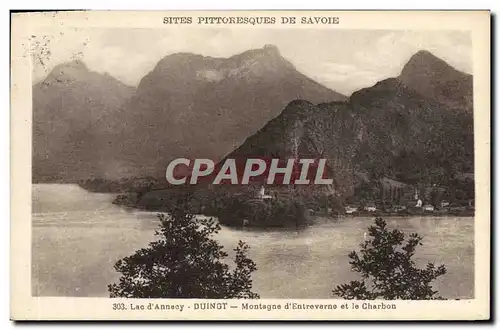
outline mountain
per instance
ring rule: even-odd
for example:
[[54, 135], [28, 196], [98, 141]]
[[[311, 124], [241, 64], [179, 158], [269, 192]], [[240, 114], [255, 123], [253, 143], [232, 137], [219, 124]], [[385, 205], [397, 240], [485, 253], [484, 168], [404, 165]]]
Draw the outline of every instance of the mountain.
[[[462, 85], [458, 88], [447, 88], [452, 92], [445, 101], [439, 91], [445, 90], [452, 80], [467, 76], [453, 69], [433, 56], [417, 53], [404, 68], [402, 76], [381, 81], [373, 86], [353, 93], [347, 102], [330, 102], [316, 105], [305, 101], [295, 101], [288, 104], [280, 114], [226, 157], [237, 158], [244, 156], [270, 156], [284, 158], [296, 156], [306, 158], [325, 157], [333, 172], [335, 190], [342, 195], [352, 194], [354, 190], [356, 173], [367, 173], [370, 178], [385, 176], [394, 177], [408, 183], [444, 183], [458, 173], [473, 171], [474, 155], [472, 112], [468, 111], [458, 111], [448, 105], [457, 105], [450, 100], [461, 100], [463, 95], [473, 95]], [[423, 78], [417, 79], [410, 78], [410, 68], [419, 77], [427, 77], [432, 85], [428, 86]], [[422, 57], [434, 59], [423, 66]], [[429, 72], [425, 75], [425, 70], [440, 70], [441, 74]], [[412, 86], [418, 80], [423, 86]]]
[[286, 104], [296, 99], [307, 99], [314, 103], [342, 100], [346, 100], [346, 97], [323, 86], [297, 71], [291, 63], [281, 56], [277, 48], [268, 44], [262, 48], [252, 50], [227, 58], [216, 58], [187, 53], [172, 54], [160, 60], [154, 69], [142, 79], [135, 94], [125, 106], [121, 143], [115, 146], [115, 154], [138, 170], [138, 176], [151, 175], [162, 178], [166, 167], [172, 159], [180, 157], [193, 158], [209, 158], [218, 160], [238, 146], [249, 136], [255, 133], [280, 112]]
[[353, 93], [349, 99], [319, 84], [297, 71], [292, 64], [282, 57], [276, 47], [269, 45], [227, 58], [216, 58], [187, 53], [172, 54], [159, 61], [154, 69], [142, 79], [137, 89], [127, 86], [109, 75], [92, 72], [80, 61], [63, 64], [57, 67], [42, 81], [33, 86], [33, 181], [71, 181], [92, 178], [116, 179], [133, 176], [162, 178], [168, 162], [176, 157], [221, 159], [225, 156], [260, 156], [326, 158], [334, 177], [337, 193], [352, 194], [356, 173], [367, 173], [372, 177], [386, 175], [406, 182], [443, 181], [457, 173], [473, 171], [472, 76], [459, 72], [429, 52], [421, 51], [412, 56], [398, 77], [384, 80], [372, 86]]
[[109, 75], [90, 71], [82, 61], [76, 61], [59, 65], [46, 78], [33, 87], [34, 138], [33, 145], [33, 181], [74, 181], [93, 177], [116, 180], [124, 177], [145, 176], [163, 177], [166, 167], [171, 160], [178, 157], [196, 158], [202, 157], [219, 159], [243, 142], [245, 138], [254, 133], [279, 113], [286, 104], [295, 99], [303, 98], [316, 102], [346, 100], [345, 96], [328, 89], [297, 71], [292, 64], [282, 57], [275, 46], [267, 45], [260, 49], [255, 49], [227, 58], [216, 58], [187, 53], [178, 53], [167, 56], [158, 62], [155, 68], [142, 79], [137, 89], [125, 85]]
[[383, 175], [394, 177], [407, 182], [432, 182], [436, 183], [445, 181], [457, 173], [473, 171], [474, 159], [473, 120], [471, 112], [455, 111], [437, 100], [426, 97], [403, 83], [398, 79], [391, 78], [382, 81], [370, 88], [363, 89], [353, 94], [350, 99], [350, 106], [359, 119], [358, 131], [360, 144], [354, 162], [358, 165], [358, 169], [376, 176]]
[[251, 136], [238, 148], [229, 154], [226, 158], [244, 159], [246, 157], [266, 157], [283, 159], [296, 158], [326, 158], [328, 167], [328, 178], [333, 178], [338, 194], [346, 194], [352, 185], [352, 171], [353, 166], [351, 159], [355, 155], [356, 139], [356, 132], [353, 127], [355, 120], [346, 102], [333, 102], [316, 105], [304, 100], [295, 100], [288, 104], [280, 114], [255, 134]]
[[108, 74], [102, 74], [89, 70], [82, 61], [74, 61], [59, 65], [53, 69], [45, 79], [33, 86], [33, 182], [48, 182], [57, 181], [74, 182], [81, 179], [86, 179], [94, 175], [100, 176], [109, 167], [112, 160], [107, 155], [110, 147], [114, 142], [113, 136], [120, 128], [120, 117], [123, 104], [134, 93], [134, 88], [125, 85]]
[[398, 79], [410, 88], [418, 92], [424, 96], [442, 103], [451, 109], [472, 112], [473, 104], [473, 76], [462, 72], [455, 69], [445, 62], [428, 51], [422, 50], [413, 55], [403, 68], [401, 73]]

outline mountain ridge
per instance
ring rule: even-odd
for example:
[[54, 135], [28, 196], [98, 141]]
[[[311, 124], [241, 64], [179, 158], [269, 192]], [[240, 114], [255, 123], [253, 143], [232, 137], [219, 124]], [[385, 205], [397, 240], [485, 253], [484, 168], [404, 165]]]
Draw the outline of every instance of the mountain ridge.
[[[265, 48], [252, 50], [223, 59], [192, 55], [185, 56], [177, 54], [168, 55], [162, 59], [154, 69], [141, 80], [136, 93], [129, 103], [129, 107], [142, 109], [141, 113], [133, 113], [126, 124], [125, 134], [138, 137], [142, 142], [132, 142], [122, 148], [124, 154], [133, 154], [139, 151], [146, 156], [141, 158], [154, 160], [147, 165], [138, 158], [136, 166], [146, 170], [141, 175], [160, 175], [171, 159], [181, 157], [203, 157], [218, 160], [239, 145], [249, 135], [254, 133], [277, 115], [279, 110], [294, 99], [303, 98], [321, 102], [347, 98], [310, 79], [296, 70], [294, 66], [280, 55], [275, 48], [268, 46]], [[169, 131], [169, 141], [162, 141], [160, 131]], [[146, 137], [154, 143], [145, 144]]]
[[[286, 158], [292, 156], [290, 149], [296, 144], [299, 157], [326, 157], [328, 162], [334, 170], [336, 191], [344, 195], [354, 194], [355, 173], [368, 173], [372, 178], [384, 175], [395, 177], [406, 182], [444, 182], [460, 172], [473, 172], [474, 152], [472, 116], [471, 112], [463, 108], [451, 108], [447, 102], [424, 95], [410, 86], [400, 76], [382, 80], [370, 87], [364, 88], [353, 93], [347, 102], [334, 102], [315, 105], [308, 102], [295, 101], [287, 105], [280, 114], [226, 157], [238, 157], [242, 155], [264, 156], [273, 155]], [[300, 133], [299, 141], [292, 142], [291, 136], [297, 136], [297, 128]], [[319, 152], [315, 145], [323, 145], [324, 152]], [[407, 155], [412, 155], [412, 162], [407, 162]], [[436, 57], [436, 62], [442, 67], [441, 60]], [[454, 73], [444, 75], [453, 78]], [[445, 69], [456, 70], [447, 65]], [[423, 54], [416, 53], [417, 58]], [[277, 122], [287, 124], [280, 126]], [[424, 57], [430, 56], [424, 52]]]
[[459, 71], [440, 58], [430, 52], [425, 50], [421, 50], [413, 55], [404, 66], [400, 74], [397, 78], [410, 87], [426, 97], [434, 99], [454, 110], [472, 112], [473, 104], [473, 76], [469, 74]]
[[111, 76], [92, 71], [81, 61], [73, 61], [57, 65], [45, 79], [33, 85], [33, 151], [32, 155], [33, 163], [33, 182], [40, 182], [67, 181], [71, 182], [102, 174], [102, 159], [107, 158], [108, 148], [108, 141], [112, 141], [109, 132], [118, 128], [120, 124], [117, 119], [123, 104], [136, 90]]
[[[342, 99], [346, 97], [327, 88], [297, 71], [291, 63], [282, 57], [276, 47], [268, 45], [262, 48], [251, 50], [225, 58], [214, 58], [188, 53], [178, 53], [167, 55], [158, 62], [154, 69], [142, 78], [137, 88], [130, 87], [108, 74], [102, 74], [89, 70], [83, 61], [74, 61], [56, 66], [45, 79], [33, 86], [35, 123], [34, 128], [34, 181], [56, 176], [61, 180], [73, 181], [87, 177], [119, 178], [123, 176], [162, 176], [169, 160], [178, 157], [205, 157], [218, 159], [238, 145], [249, 135], [261, 128], [288, 102], [297, 98], [305, 98], [320, 102]], [[58, 133], [51, 132], [55, 126], [64, 128]], [[55, 140], [54, 147], [50, 147], [50, 140]], [[223, 69], [222, 75], [214, 69]], [[71, 159], [67, 163], [62, 158]], [[43, 168], [40, 173], [40, 162]]]

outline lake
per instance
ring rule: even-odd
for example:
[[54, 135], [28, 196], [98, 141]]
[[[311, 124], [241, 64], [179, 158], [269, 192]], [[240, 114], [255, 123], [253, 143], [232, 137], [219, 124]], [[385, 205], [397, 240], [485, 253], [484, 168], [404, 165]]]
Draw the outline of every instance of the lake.
[[[147, 245], [154, 237], [154, 231], [158, 224], [156, 213], [128, 209], [112, 204], [114, 195], [88, 192], [76, 185], [60, 184], [34, 184], [32, 190], [32, 293], [36, 296], [63, 296], [108, 297], [107, 285], [118, 280], [119, 274], [114, 271], [113, 266], [116, 261]], [[345, 217], [341, 219], [317, 218], [317, 224], [303, 230], [275, 230], [237, 229], [224, 227], [215, 238], [228, 250], [230, 260], [239, 239], [247, 242], [251, 246], [250, 257], [256, 262], [258, 270], [253, 274], [253, 291], [260, 294], [261, 298], [332, 298], [331, 292], [335, 285], [345, 283], [357, 277], [350, 269], [348, 253], [353, 250], [358, 250], [366, 229], [374, 220], [369, 217]], [[424, 240], [416, 255], [416, 262], [421, 266], [429, 262], [444, 263], [448, 272], [434, 285], [441, 295], [448, 298], [474, 298], [474, 222], [472, 217], [417, 217], [386, 217], [389, 227], [420, 234]]]

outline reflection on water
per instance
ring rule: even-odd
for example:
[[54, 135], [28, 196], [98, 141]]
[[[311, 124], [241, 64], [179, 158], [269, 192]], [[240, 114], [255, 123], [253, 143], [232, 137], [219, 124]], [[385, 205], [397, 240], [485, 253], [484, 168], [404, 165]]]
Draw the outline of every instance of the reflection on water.
[[[74, 185], [38, 184], [33, 186], [33, 232], [32, 287], [34, 295], [49, 296], [108, 296], [107, 285], [117, 280], [119, 276], [112, 267], [118, 259], [131, 254], [136, 250], [147, 245], [154, 237], [154, 230], [159, 225], [155, 213], [127, 209], [111, 204], [113, 195], [90, 193]], [[223, 228], [217, 237], [232, 258], [234, 248], [240, 238], [251, 246], [251, 258], [256, 262], [258, 269], [253, 276], [254, 291], [260, 294], [262, 298], [330, 298], [333, 286], [352, 280], [356, 275], [350, 271], [347, 254], [353, 250], [357, 250], [367, 226], [372, 223], [373, 218], [347, 217], [339, 220], [319, 219], [318, 224], [303, 230], [280, 230], [266, 231], [260, 230]], [[423, 245], [416, 254], [419, 266], [429, 262], [444, 263], [449, 271], [436, 285], [441, 295], [451, 298], [473, 298], [474, 272], [473, 218], [399, 217], [386, 219], [390, 227], [396, 227], [407, 232], [417, 232], [424, 237]]]

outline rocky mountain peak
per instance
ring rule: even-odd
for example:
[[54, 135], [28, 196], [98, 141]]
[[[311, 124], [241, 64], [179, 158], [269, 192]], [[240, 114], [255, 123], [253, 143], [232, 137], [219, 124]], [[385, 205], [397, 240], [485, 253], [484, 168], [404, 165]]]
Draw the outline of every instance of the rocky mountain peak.
[[453, 109], [460, 109], [468, 111], [472, 111], [472, 76], [463, 72], [457, 70], [443, 60], [437, 57], [428, 51], [422, 50], [412, 56], [403, 68], [401, 73], [398, 79], [410, 88], [427, 97], [444, 104]]
[[424, 75], [434, 77], [446, 77], [450, 75], [454, 75], [459, 72], [443, 60], [439, 58], [430, 52], [426, 50], [420, 50], [412, 56], [403, 68], [400, 77], [404, 80], [411, 77]]
[[74, 60], [72, 61], [63, 63], [55, 67], [52, 72], [58, 74], [66, 74], [79, 72], [82, 73], [88, 72], [90, 71], [85, 63], [81, 60]]
[[75, 60], [73, 61], [67, 62], [57, 65], [49, 74], [44, 81], [45, 84], [58, 83], [67, 83], [73, 81], [84, 80], [87, 75], [91, 72], [83, 61], [79, 60]]
[[275, 55], [281, 56], [279, 51], [278, 47], [272, 44], [265, 44], [262, 49], [270, 54]]

